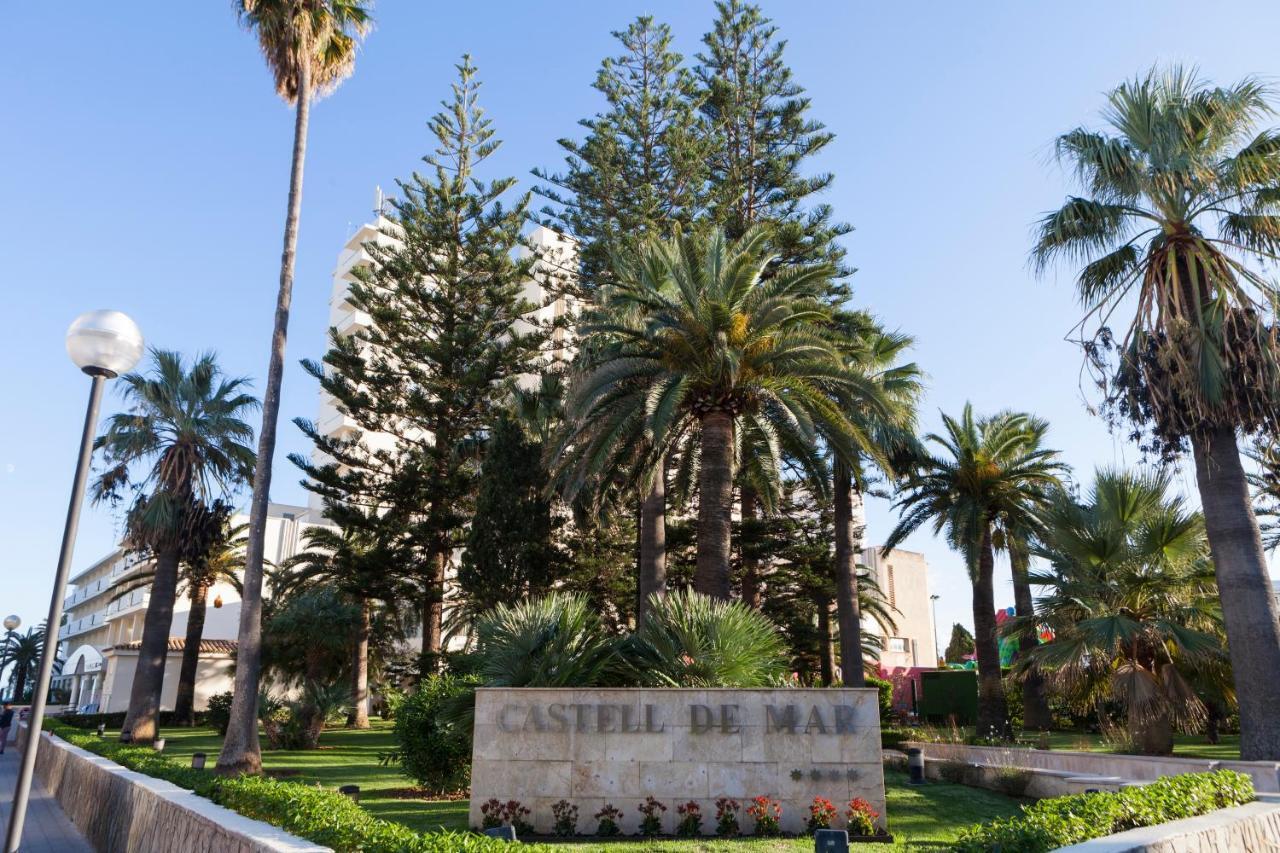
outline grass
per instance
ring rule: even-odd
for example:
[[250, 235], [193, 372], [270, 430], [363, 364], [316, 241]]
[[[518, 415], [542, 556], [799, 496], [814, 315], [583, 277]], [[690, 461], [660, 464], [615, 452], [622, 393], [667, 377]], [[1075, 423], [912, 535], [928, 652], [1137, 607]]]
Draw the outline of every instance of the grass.
[[[439, 828], [466, 829], [468, 805], [467, 800], [441, 801], [414, 796], [413, 782], [401, 774], [397, 766], [380, 766], [377, 755], [395, 747], [391, 723], [375, 719], [370, 730], [356, 731], [337, 728], [326, 730], [317, 751], [263, 751], [263, 767], [270, 773], [335, 788], [348, 783], [361, 786], [361, 805], [378, 818], [396, 821], [422, 831]], [[896, 836], [896, 844], [854, 845], [855, 849], [872, 852], [944, 850], [964, 826], [1018, 813], [1019, 801], [994, 792], [945, 783], [931, 783], [922, 787], [910, 787], [903, 772], [885, 771], [890, 830]], [[589, 842], [561, 845], [569, 853], [638, 853], [645, 850], [660, 853], [795, 853], [814, 849], [810, 839], [668, 840], [623, 839], [605, 844]], [[221, 738], [210, 728], [166, 728], [161, 733], [166, 739], [165, 754], [187, 763], [194, 752], [205, 752], [212, 764], [221, 746]]]
[[[1209, 744], [1203, 735], [1174, 734], [1174, 757], [1199, 758], [1214, 760], [1240, 760], [1240, 735], [1222, 734], [1218, 744]], [[1050, 749], [1128, 754], [1100, 734], [1080, 731], [1056, 731], [1048, 733]], [[1020, 746], [1034, 745], [1039, 740], [1039, 732], [1026, 731], [1020, 738]], [[961, 734], [973, 735], [972, 728], [961, 728]], [[950, 729], [937, 729], [950, 737]]]

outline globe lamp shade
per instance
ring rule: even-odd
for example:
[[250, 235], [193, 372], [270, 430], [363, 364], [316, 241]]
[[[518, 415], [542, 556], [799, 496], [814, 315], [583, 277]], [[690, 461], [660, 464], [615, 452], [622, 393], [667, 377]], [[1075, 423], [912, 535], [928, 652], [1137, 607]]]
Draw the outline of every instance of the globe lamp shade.
[[73, 362], [84, 372], [98, 375], [115, 376], [128, 372], [139, 362], [144, 350], [144, 339], [136, 323], [127, 314], [112, 310], [98, 310], [81, 314], [69, 327], [66, 338], [67, 352]]

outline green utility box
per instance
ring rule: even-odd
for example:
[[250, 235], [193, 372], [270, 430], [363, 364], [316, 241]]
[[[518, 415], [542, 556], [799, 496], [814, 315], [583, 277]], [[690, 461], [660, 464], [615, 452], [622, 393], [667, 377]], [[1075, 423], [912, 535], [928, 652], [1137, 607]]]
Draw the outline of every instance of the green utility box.
[[946, 723], [953, 715], [958, 725], [972, 725], [976, 723], [977, 709], [977, 673], [973, 670], [939, 670], [920, 673], [922, 694], [918, 703], [918, 715], [929, 723]]

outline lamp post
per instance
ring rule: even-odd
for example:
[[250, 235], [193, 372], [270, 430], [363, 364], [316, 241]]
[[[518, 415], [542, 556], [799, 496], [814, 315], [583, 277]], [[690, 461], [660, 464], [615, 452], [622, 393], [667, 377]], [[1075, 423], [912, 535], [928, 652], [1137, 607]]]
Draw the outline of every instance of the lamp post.
[[63, 599], [73, 553], [82, 502], [90, 464], [99, 406], [105, 381], [133, 368], [143, 354], [144, 341], [138, 326], [124, 312], [101, 310], [84, 313], [69, 326], [65, 346], [73, 363], [91, 377], [91, 386], [51, 600], [37, 680], [32, 698], [27, 741], [22, 757], [6, 839], [5, 853], [18, 853], [27, 808], [47, 696], [58, 643], [56, 634], [61, 621]]
[[16, 634], [16, 630], [21, 626], [21, 618], [15, 614], [11, 614], [4, 619], [2, 623], [5, 631], [5, 646], [3, 651], [0, 655], [0, 673], [8, 663], [8, 655], [12, 648], [12, 642]]
[[935, 643], [935, 667], [941, 659], [941, 655], [939, 649], [939, 645], [936, 615], [936, 602], [940, 599], [940, 595], [931, 593], [930, 597], [932, 608], [932, 613], [933, 631]]

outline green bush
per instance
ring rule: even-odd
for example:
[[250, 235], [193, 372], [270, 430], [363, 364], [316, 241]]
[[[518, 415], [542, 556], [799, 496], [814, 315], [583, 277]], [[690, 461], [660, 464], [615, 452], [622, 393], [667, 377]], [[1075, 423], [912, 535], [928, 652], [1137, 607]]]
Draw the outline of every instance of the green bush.
[[881, 743], [882, 749], [903, 750], [905, 741], [916, 739], [915, 733], [906, 730], [891, 728], [881, 728]]
[[[60, 721], [77, 728], [95, 730], [99, 724], [103, 724], [109, 729], [120, 729], [123, 725], [127, 712], [112, 712], [110, 713], [73, 714], [65, 714], [58, 717]], [[174, 725], [173, 720], [174, 712], [170, 710], [159, 711], [158, 724], [162, 727], [169, 727]], [[196, 711], [194, 715], [194, 722], [198, 726], [207, 724], [207, 711]]]
[[893, 713], [893, 685], [891, 681], [871, 676], [866, 676], [865, 681], [866, 687], [875, 687], [878, 691], [880, 721], [883, 726]]
[[207, 724], [215, 728], [220, 736], [225, 736], [230, 722], [230, 716], [233, 694], [230, 690], [210, 696], [207, 703], [206, 720]]
[[467, 789], [470, 781], [471, 751], [470, 729], [454, 721], [454, 709], [471, 695], [479, 682], [475, 677], [459, 677], [446, 674], [429, 676], [421, 682], [417, 690], [401, 703], [394, 717], [394, 731], [398, 746], [396, 757], [407, 774], [430, 792], [447, 794]]
[[[170, 782], [253, 819], [257, 819], [342, 853], [502, 853], [505, 843], [470, 833], [442, 831], [419, 833], [403, 825], [374, 818], [351, 799], [319, 786], [248, 776], [225, 778], [189, 768], [147, 747], [137, 747], [98, 737], [47, 718], [44, 727], [71, 743], [138, 772]], [[547, 850], [539, 845], [524, 845], [530, 851]]]
[[1072, 795], [1043, 800], [1023, 808], [1023, 815], [965, 829], [952, 849], [961, 853], [982, 853], [997, 849], [1004, 853], [1039, 853], [1138, 827], [1149, 826], [1199, 815], [1252, 801], [1255, 797], [1252, 782], [1248, 775], [1222, 770], [1214, 772], [1163, 777], [1148, 785], [1122, 789], [1117, 792]]

